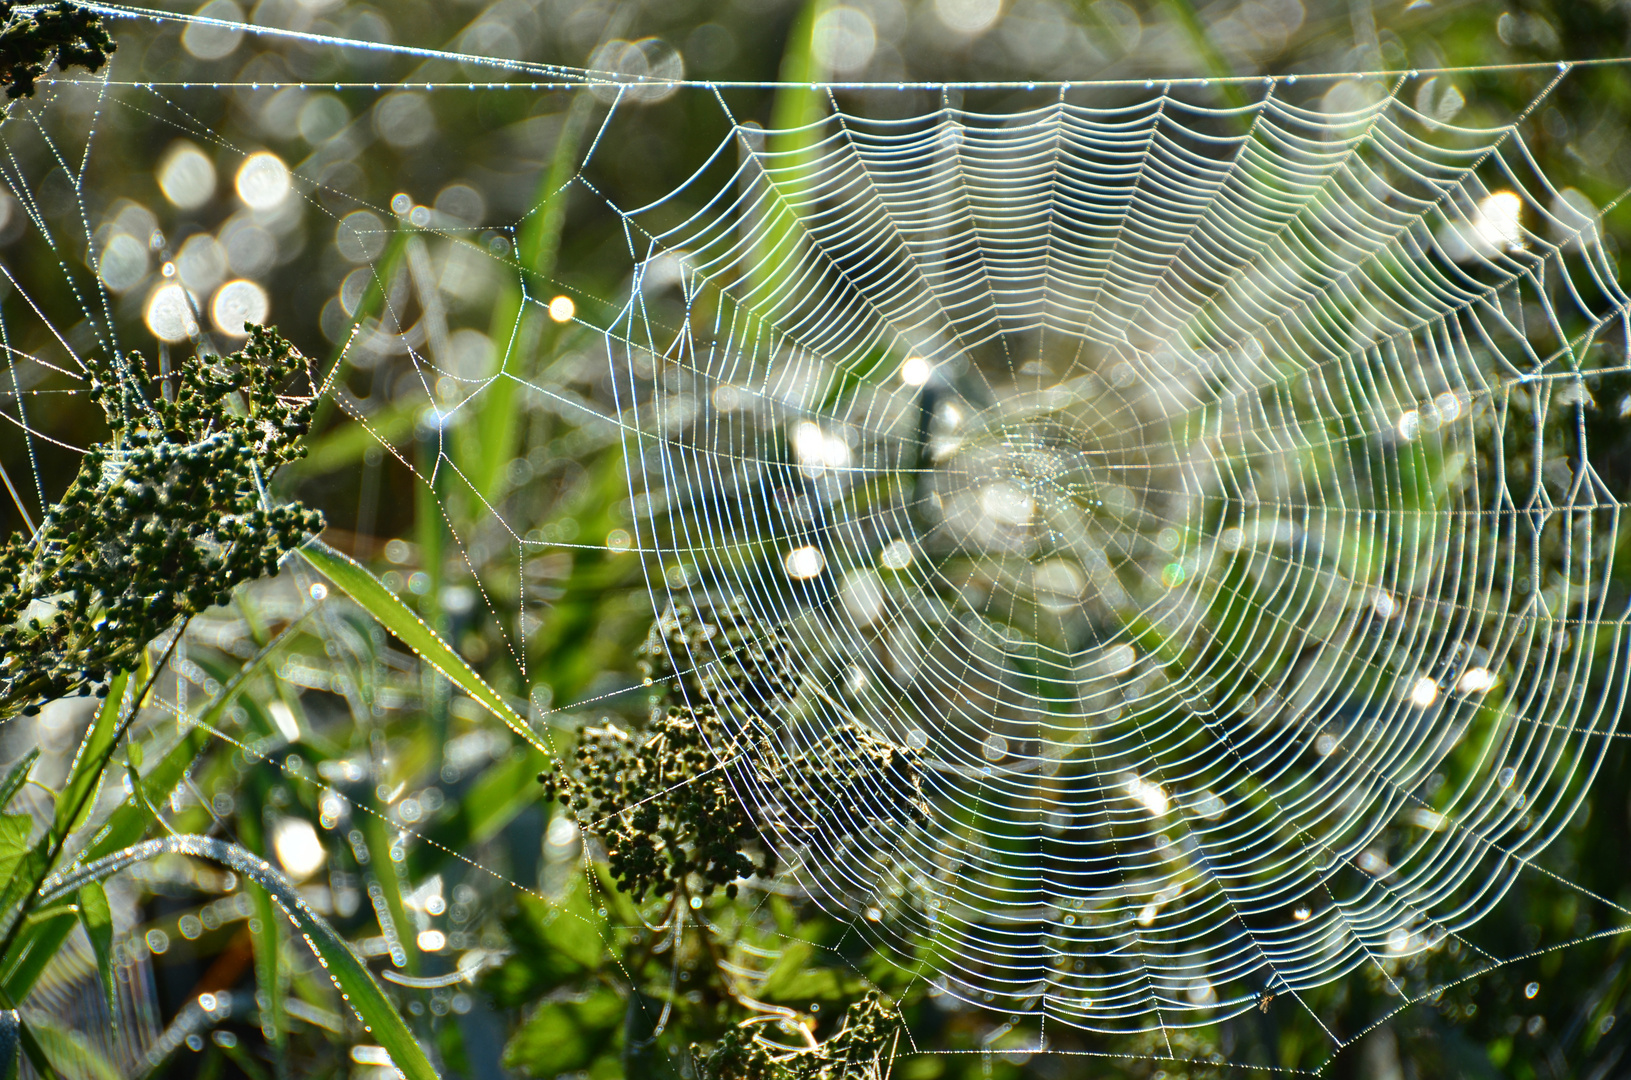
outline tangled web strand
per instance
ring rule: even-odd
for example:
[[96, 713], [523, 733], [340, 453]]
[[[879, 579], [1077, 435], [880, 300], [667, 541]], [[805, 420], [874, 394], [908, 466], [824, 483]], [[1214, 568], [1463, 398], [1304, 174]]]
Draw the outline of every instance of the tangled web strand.
[[1271, 94], [1244, 111], [1217, 113], [1166, 95], [1107, 110], [1066, 103], [1000, 117], [948, 109], [898, 122], [835, 113], [798, 133], [739, 127], [683, 195], [704, 208], [676, 226], [670, 201], [624, 214], [640, 246], [631, 301], [606, 336], [629, 412], [627, 453], [644, 557], [658, 602], [707, 607], [736, 596], [795, 643], [803, 682], [790, 709], [740, 712], [731, 742], [768, 758], [738, 793], [774, 821], [783, 767], [854, 717], [925, 760], [926, 815], [867, 816], [816, 837], [785, 836], [783, 859], [824, 906], [959, 998], [1108, 1033], [1197, 1025], [1430, 950], [1471, 928], [1570, 816], [1605, 744], [1623, 685], [1618, 614], [1604, 609], [1619, 506], [1588, 466], [1581, 418], [1593, 373], [1624, 365], [1626, 297], [1598, 240], [1595, 214], [1533, 172], [1516, 128], [1447, 128], [1390, 95], [1351, 115], [1308, 111]]

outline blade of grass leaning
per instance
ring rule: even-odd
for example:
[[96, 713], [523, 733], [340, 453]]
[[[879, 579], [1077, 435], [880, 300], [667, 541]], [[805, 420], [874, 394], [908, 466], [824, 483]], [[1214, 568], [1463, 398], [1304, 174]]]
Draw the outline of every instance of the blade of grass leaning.
[[470, 482], [481, 498], [492, 504], [500, 497], [506, 467], [516, 453], [524, 411], [515, 400], [529, 371], [517, 367], [535, 357], [547, 357], [551, 352], [543, 340], [554, 326], [542, 314], [540, 297], [527, 295], [542, 287], [553, 275], [559, 254], [570, 184], [594, 113], [595, 100], [587, 89], [578, 91], [567, 108], [564, 124], [555, 144], [548, 169], [535, 196], [533, 212], [525, 219], [517, 239], [517, 259], [522, 278], [507, 286], [494, 309], [492, 339], [502, 351], [502, 368], [508, 376], [495, 380], [483, 393], [481, 412], [460, 428]]
[[14, 1023], [20, 1045], [38, 1075], [46, 1080], [56, 1080], [57, 1074], [28, 1024], [22, 1022], [15, 1010], [6, 1010]]
[[[287, 1040], [288, 1024], [284, 1000], [285, 976], [281, 966], [282, 924], [274, 916], [272, 896], [259, 883], [251, 880], [244, 886], [254, 908], [255, 920], [249, 925], [256, 983], [267, 1004], [261, 1009], [260, 1017], [263, 1034], [270, 1045], [276, 1074], [281, 1078], [287, 1076]], [[244, 810], [238, 815], [239, 838], [249, 852], [264, 859], [269, 854], [264, 829], [267, 780], [264, 771], [257, 771], [239, 788]]]
[[110, 905], [105, 890], [100, 882], [87, 882], [78, 891], [78, 916], [90, 942], [105, 995], [110, 1017], [117, 1017], [117, 986], [114, 969], [113, 946], [113, 923]]
[[374, 575], [355, 560], [316, 540], [298, 549], [303, 558], [349, 596], [391, 633], [531, 745], [546, 753], [548, 749], [495, 689], [483, 679], [428, 625]]
[[336, 931], [306, 903], [289, 881], [266, 861], [235, 845], [203, 836], [175, 836], [147, 841], [124, 849], [49, 880], [43, 890], [42, 901], [47, 903], [73, 892], [89, 881], [100, 881], [124, 869], [168, 853], [212, 861], [259, 884], [294, 923], [358, 1019], [389, 1054], [396, 1069], [410, 1080], [437, 1080], [437, 1073], [379, 983]]
[[[103, 767], [117, 731], [130, 678], [128, 673], [122, 672], [111, 681], [108, 694], [82, 741], [69, 770], [69, 774], [57, 799], [52, 828], [53, 834], [59, 838], [66, 837], [79, 822], [69, 819], [82, 817], [94, 801], [90, 796], [96, 785], [100, 783]], [[138, 681], [146, 682], [145, 675]]]
[[68, 1074], [88, 1080], [124, 1080], [123, 1074], [81, 1032], [47, 1023], [41, 1023], [37, 1016], [30, 1026], [40, 1052], [46, 1059], [65, 1063]]
[[4, 809], [27, 781], [30, 770], [41, 754], [37, 747], [28, 752], [6, 775], [0, 782], [0, 811]]

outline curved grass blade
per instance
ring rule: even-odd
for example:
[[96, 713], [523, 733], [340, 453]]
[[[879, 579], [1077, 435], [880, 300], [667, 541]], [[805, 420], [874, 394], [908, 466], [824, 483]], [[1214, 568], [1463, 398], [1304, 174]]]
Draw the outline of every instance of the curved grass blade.
[[483, 679], [427, 624], [373, 574], [355, 560], [315, 539], [298, 550], [302, 557], [348, 595], [388, 630], [434, 668], [463, 690], [532, 746], [546, 753], [550, 751], [495, 689]]
[[114, 873], [164, 854], [179, 854], [213, 861], [261, 885], [298, 928], [357, 1017], [391, 1057], [394, 1065], [409, 1080], [438, 1080], [436, 1071], [373, 975], [332, 928], [303, 900], [285, 877], [265, 861], [235, 845], [205, 837], [188, 835], [156, 839], [137, 844], [48, 880], [42, 888], [42, 903], [48, 903], [75, 891], [87, 882], [103, 880]]

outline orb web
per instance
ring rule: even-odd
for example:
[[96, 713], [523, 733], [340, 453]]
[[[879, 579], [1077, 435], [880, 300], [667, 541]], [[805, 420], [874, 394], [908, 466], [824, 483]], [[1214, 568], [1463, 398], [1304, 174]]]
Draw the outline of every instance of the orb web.
[[[1271, 92], [1248, 109], [1218, 113], [1163, 93], [1116, 109], [1058, 103], [999, 116], [948, 108], [897, 122], [833, 113], [796, 133], [740, 126], [676, 200], [625, 213], [636, 265], [630, 301], [606, 337], [620, 391], [639, 545], [658, 609], [743, 604], [794, 642], [802, 688], [790, 710], [735, 713], [756, 778], [742, 787], [811, 897], [961, 999], [1109, 1033], [1200, 1025], [1441, 945], [1477, 922], [1568, 818], [1600, 756], [1619, 699], [1618, 616], [1605, 607], [1619, 505], [1588, 465], [1582, 420], [1593, 372], [1624, 364], [1626, 301], [1590, 215], [1535, 173], [1514, 125], [1485, 130], [1443, 126], [1391, 95], [1349, 115], [1304, 110]], [[921, 757], [922, 815], [854, 812], [818, 838], [773, 827], [789, 801], [785, 765], [854, 722]], [[914, 797], [893, 773], [876, 772], [875, 803]], [[701, 210], [679, 221], [670, 207], [682, 194]]]

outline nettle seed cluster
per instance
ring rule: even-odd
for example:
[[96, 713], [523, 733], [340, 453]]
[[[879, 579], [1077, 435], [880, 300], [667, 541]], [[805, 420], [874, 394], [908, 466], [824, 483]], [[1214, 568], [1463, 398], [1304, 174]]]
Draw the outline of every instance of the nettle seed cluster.
[[116, 47], [98, 15], [62, 0], [54, 5], [29, 10], [12, 0], [0, 0], [0, 81], [10, 99], [33, 96], [38, 79], [44, 75], [51, 60], [55, 57], [59, 71], [77, 66], [94, 73], [100, 69]]
[[921, 756], [895, 744], [851, 717], [835, 726], [811, 748], [788, 757], [764, 733], [791, 712], [801, 681], [794, 645], [739, 598], [703, 612], [673, 605], [657, 619], [640, 652], [642, 670], [658, 695], [649, 729], [629, 732], [612, 725], [584, 730], [573, 767], [559, 763], [538, 777], [548, 796], [564, 803], [583, 826], [602, 839], [609, 869], [621, 888], [640, 899], [684, 889], [706, 897], [721, 887], [734, 899], [739, 878], [776, 872], [778, 842], [822, 846], [879, 820], [922, 821]]
[[255, 327], [243, 349], [226, 357], [196, 357], [166, 379], [170, 392], [150, 396], [139, 357], [120, 358], [94, 369], [89, 396], [100, 405], [112, 430], [111, 438], [86, 451], [76, 479], [33, 536], [13, 534], [0, 549], [0, 718], [35, 710], [41, 701], [106, 689], [110, 676], [133, 665], [142, 647], [177, 621], [228, 601], [235, 585], [274, 573], [282, 557], [324, 526], [320, 513], [297, 504], [274, 506], [265, 487], [276, 468], [301, 456], [316, 396], [288, 396], [282, 390], [298, 372], [311, 379], [305, 358], [273, 329]]

